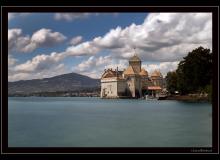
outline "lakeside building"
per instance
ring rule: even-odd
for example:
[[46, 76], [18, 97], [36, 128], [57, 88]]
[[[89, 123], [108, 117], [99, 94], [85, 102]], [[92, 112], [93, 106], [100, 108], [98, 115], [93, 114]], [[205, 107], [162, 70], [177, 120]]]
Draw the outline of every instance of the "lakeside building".
[[162, 90], [164, 86], [163, 81], [163, 77], [159, 70], [156, 70], [149, 76], [147, 71], [143, 68], [141, 66], [141, 59], [135, 54], [134, 56], [129, 59], [129, 64], [128, 68], [123, 71], [119, 71], [117, 66], [116, 70], [108, 69], [104, 70], [104, 72], [101, 77], [101, 98], [140, 98], [148, 94], [154, 95], [162, 91]]

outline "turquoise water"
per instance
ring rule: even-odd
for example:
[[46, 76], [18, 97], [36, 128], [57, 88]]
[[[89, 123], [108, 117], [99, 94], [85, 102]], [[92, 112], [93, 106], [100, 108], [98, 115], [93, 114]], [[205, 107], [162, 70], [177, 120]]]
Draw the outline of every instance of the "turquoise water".
[[127, 100], [123, 99], [115, 100], [104, 100], [99, 98], [79, 97], [55, 97], [51, 98], [47, 97], [9, 97], [8, 119], [8, 141], [9, 147], [211, 147], [212, 143], [212, 108], [210, 103], [190, 103], [164, 100], [166, 101]]

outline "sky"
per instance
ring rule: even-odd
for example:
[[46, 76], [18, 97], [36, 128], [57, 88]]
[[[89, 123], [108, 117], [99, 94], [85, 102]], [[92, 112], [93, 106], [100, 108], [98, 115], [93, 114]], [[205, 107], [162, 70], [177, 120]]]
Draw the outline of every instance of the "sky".
[[84, 13], [8, 13], [8, 80], [12, 81], [36, 79], [46, 78], [73, 72], [95, 78], [100, 78], [105, 69], [110, 68], [114, 68], [118, 67], [120, 71], [128, 67], [128, 59], [136, 53], [142, 60], [142, 66], [150, 75], [155, 69], [159, 69], [164, 77], [168, 71], [174, 71], [177, 67], [179, 62], [191, 51], [200, 46], [207, 48], [212, 49], [212, 13]]

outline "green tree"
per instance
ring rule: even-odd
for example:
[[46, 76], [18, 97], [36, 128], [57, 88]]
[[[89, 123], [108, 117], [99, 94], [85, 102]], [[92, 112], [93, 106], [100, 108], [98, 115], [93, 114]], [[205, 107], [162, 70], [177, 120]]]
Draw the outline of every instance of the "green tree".
[[168, 72], [165, 78], [166, 79], [166, 83], [167, 87], [166, 87], [168, 91], [172, 94], [177, 90], [177, 75], [175, 71], [173, 72]]
[[203, 47], [199, 47], [193, 50], [194, 51], [189, 52], [187, 56], [183, 58], [182, 62], [181, 60], [176, 71], [177, 75], [177, 87], [179, 91], [183, 94], [189, 93], [196, 92], [201, 88], [203, 88], [211, 83], [212, 75], [212, 54], [209, 49], [204, 49]]

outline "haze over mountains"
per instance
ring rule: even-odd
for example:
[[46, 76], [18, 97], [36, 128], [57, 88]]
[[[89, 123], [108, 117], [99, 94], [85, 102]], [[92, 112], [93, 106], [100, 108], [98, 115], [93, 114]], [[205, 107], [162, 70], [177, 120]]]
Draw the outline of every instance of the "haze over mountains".
[[25, 94], [41, 92], [48, 92], [67, 91], [79, 91], [87, 89], [97, 89], [100, 85], [100, 79], [94, 79], [87, 76], [82, 75], [75, 73], [67, 73], [69, 74], [65, 74], [49, 78], [40, 79], [26, 80], [22, 80], [14, 82], [8, 82], [8, 93], [9, 95], [16, 94]]

